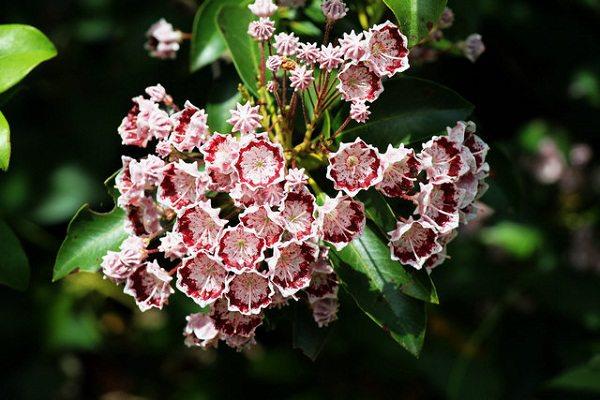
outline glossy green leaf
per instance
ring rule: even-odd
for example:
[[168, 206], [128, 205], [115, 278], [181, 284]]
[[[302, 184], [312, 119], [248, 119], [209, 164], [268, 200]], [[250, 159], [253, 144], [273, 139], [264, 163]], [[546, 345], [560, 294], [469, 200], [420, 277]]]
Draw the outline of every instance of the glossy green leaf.
[[235, 66], [238, 73], [245, 86], [255, 95], [257, 95], [257, 79], [259, 68], [259, 48], [257, 42], [253, 40], [247, 33], [248, 24], [255, 19], [252, 13], [244, 5], [239, 6], [224, 6], [220, 11], [217, 18], [220, 33], [225, 41], [230, 52]]
[[28, 259], [18, 239], [10, 227], [4, 221], [0, 220], [0, 283], [19, 290], [25, 290], [28, 285], [30, 273]]
[[349, 142], [359, 137], [385, 151], [389, 143], [396, 146], [402, 143], [408, 144], [422, 140], [443, 132], [447, 126], [454, 126], [457, 121], [466, 119], [473, 112], [473, 105], [451, 90], [445, 87], [429, 81], [415, 78], [404, 77], [386, 82], [384, 91], [379, 100], [372, 105], [372, 114], [370, 120], [365, 124], [352, 126], [339, 135], [338, 142]]
[[426, 326], [426, 318], [425, 303], [403, 294], [395, 285], [389, 282], [384, 284], [381, 288], [365, 274], [341, 261], [335, 254], [332, 258], [343, 288], [350, 294], [360, 309], [389, 334], [392, 338], [413, 355], [418, 357], [423, 344]]
[[397, 19], [400, 29], [407, 37], [411, 47], [419, 43], [420, 40], [426, 38], [431, 30], [438, 22], [440, 17], [446, 6], [447, 0], [384, 0], [384, 2], [394, 13]]
[[295, 33], [301, 36], [318, 37], [322, 35], [322, 31], [316, 25], [309, 21], [291, 21], [290, 24], [290, 29]]
[[[53, 282], [61, 279], [75, 271], [95, 272], [99, 269], [103, 256], [110, 250], [117, 250], [120, 245], [128, 236], [125, 230], [126, 215], [124, 211], [116, 206], [108, 213], [98, 213], [90, 210], [89, 205], [85, 204], [78, 211], [69, 224], [67, 231], [67, 235], [60, 248], [54, 265]], [[108, 182], [114, 182], [110, 177], [106, 184], [110, 193], [114, 194], [114, 188], [111, 188]]]
[[22, 79], [34, 68], [42, 62], [54, 57], [56, 54], [56, 50], [54, 46], [46, 36], [36, 28], [27, 25], [11, 24], [9, 25], [0, 25], [0, 93], [3, 92], [14, 85]]
[[241, 96], [237, 94], [227, 100], [219, 104], [209, 103], [206, 108], [208, 116], [208, 124], [211, 130], [222, 133], [227, 133], [231, 132], [231, 125], [227, 121], [230, 117], [230, 110], [235, 108], [236, 103], [241, 100]]
[[396, 217], [392, 209], [386, 200], [384, 196], [374, 189], [360, 192], [358, 195], [359, 200], [365, 205], [365, 213], [368, 219], [370, 219], [386, 233], [396, 229]]
[[11, 153], [10, 130], [8, 123], [3, 114], [0, 111], [0, 170], [7, 170], [9, 165], [10, 157]]
[[198, 9], [195, 16], [192, 33], [190, 56], [190, 70], [193, 72], [216, 61], [223, 53], [227, 49], [227, 45], [219, 33], [217, 22], [217, 16], [223, 6], [239, 4], [239, 0], [206, 0]]
[[373, 288], [380, 291], [392, 288], [409, 296], [421, 300], [437, 304], [439, 300], [430, 279], [421, 272], [411, 271], [398, 262], [391, 259], [388, 245], [367, 225], [363, 234], [340, 251], [333, 251], [343, 262], [367, 276]]

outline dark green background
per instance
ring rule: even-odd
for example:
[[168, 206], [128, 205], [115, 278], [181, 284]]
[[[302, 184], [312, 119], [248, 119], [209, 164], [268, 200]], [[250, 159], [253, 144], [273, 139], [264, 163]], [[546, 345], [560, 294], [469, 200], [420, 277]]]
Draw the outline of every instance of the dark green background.
[[[573, 232], [588, 224], [597, 236], [599, 173], [596, 159], [585, 169], [584, 182], [575, 193], [564, 193], [558, 185], [541, 185], [534, 180], [525, 162], [536, 145], [526, 138], [553, 137], [567, 155], [572, 143], [588, 143], [598, 153], [600, 98], [600, 1], [450, 0], [456, 15], [456, 25], [447, 32], [447, 38], [458, 40], [475, 31], [482, 34], [488, 50], [475, 65], [462, 58], [445, 57], [436, 63], [409, 70], [407, 74], [428, 78], [447, 85], [476, 105], [475, 118], [482, 137], [491, 144], [492, 188], [483, 200], [496, 210], [483, 230], [466, 232], [449, 247], [452, 258], [432, 274], [442, 305], [430, 307], [428, 333], [420, 360], [412, 358], [365, 317], [343, 292], [340, 319], [333, 327], [324, 351], [314, 363], [292, 347], [291, 309], [258, 331], [258, 347], [241, 354], [224, 347], [212, 352], [184, 348], [181, 333], [188, 302], [176, 296], [165, 313], [135, 313], [131, 300], [97, 275], [82, 274], [51, 285], [52, 263], [69, 219], [82, 202], [92, 202], [98, 210], [111, 207], [101, 182], [118, 168], [121, 149], [116, 129], [132, 98], [148, 85], [160, 82], [182, 103], [187, 98], [197, 105], [225, 100], [233, 93], [237, 79], [231, 65], [224, 61], [191, 75], [187, 71], [189, 46], [185, 44], [176, 62], [149, 59], [142, 46], [146, 28], [161, 16], [189, 32], [197, 4], [193, 0], [165, 1], [99, 0], [3, 1], [0, 7], [0, 23], [27, 23], [42, 29], [56, 44], [60, 55], [37, 69], [2, 101], [2, 110], [12, 126], [13, 156], [9, 172], [0, 175], [0, 213], [19, 234], [30, 259], [33, 280], [25, 293], [0, 287], [0, 399], [254, 398], [333, 399], [337, 398], [450, 399], [597, 398], [600, 392], [559, 388], [548, 383], [569, 369], [585, 364], [600, 352], [600, 271], [577, 271], [569, 260]], [[579, 380], [599, 389], [600, 373], [591, 367]]]

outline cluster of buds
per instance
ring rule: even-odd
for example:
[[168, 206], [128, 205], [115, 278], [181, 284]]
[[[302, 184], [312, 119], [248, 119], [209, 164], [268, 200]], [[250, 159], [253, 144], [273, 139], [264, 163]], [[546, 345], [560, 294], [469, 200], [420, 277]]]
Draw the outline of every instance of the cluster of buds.
[[[475, 124], [460, 122], [443, 136], [434, 136], [418, 153], [403, 146], [389, 147], [384, 154], [359, 138], [335, 148], [335, 138], [350, 122], [365, 123], [370, 117], [369, 105], [383, 92], [383, 80], [409, 68], [406, 37], [389, 21], [364, 32], [345, 34], [334, 46], [326, 37], [322, 45], [301, 42], [292, 34], [276, 33], [271, 16], [278, 10], [271, 0], [256, 0], [249, 8], [259, 19], [250, 24], [248, 33], [258, 41], [262, 51], [257, 100], [242, 89], [243, 101], [230, 111], [231, 133], [223, 134], [210, 130], [207, 113], [187, 101], [181, 110], [160, 84], [146, 89], [147, 96], [133, 97], [133, 105], [118, 129], [123, 144], [150, 149], [152, 153], [139, 160], [123, 156], [123, 168], [117, 176], [118, 206], [127, 211], [126, 229], [130, 235], [118, 252], [109, 252], [101, 262], [105, 277], [125, 286], [124, 292], [133, 296], [140, 309], [162, 308], [176, 288], [197, 303], [203, 311], [188, 316], [184, 334], [186, 344], [203, 347], [215, 345], [221, 340], [238, 349], [251, 343], [267, 309], [284, 307], [290, 301], [306, 300], [319, 327], [336, 320], [338, 279], [329, 261], [329, 249], [340, 250], [362, 235], [366, 222], [364, 206], [355, 195], [372, 187], [388, 197], [400, 198], [415, 205], [413, 216], [398, 217], [397, 229], [389, 233], [390, 257], [409, 267], [431, 269], [445, 261], [445, 245], [453, 238], [460, 222], [467, 222], [474, 214], [474, 201], [482, 194], [489, 168], [485, 161], [488, 146], [475, 134]], [[340, 98], [350, 103], [349, 114], [331, 138], [312, 137], [322, 122], [324, 113], [337, 105]], [[329, 0], [322, 3], [329, 27], [348, 11], [341, 0]], [[306, 126], [303, 141], [295, 143], [296, 109], [302, 108]], [[310, 155], [322, 165], [307, 172], [301, 161]], [[324, 192], [317, 182], [333, 183]], [[313, 175], [326, 169], [326, 177]]]
[[485, 45], [480, 34], [476, 33], [471, 34], [465, 39], [454, 43], [449, 41], [444, 38], [444, 31], [452, 26], [454, 22], [455, 16], [453, 12], [450, 8], [446, 8], [442, 14], [438, 22], [431, 31], [426, 41], [417, 46], [412, 49], [410, 57], [412, 62], [417, 63], [431, 62], [436, 61], [441, 54], [449, 53], [457, 55], [461, 55], [474, 63], [485, 51]]

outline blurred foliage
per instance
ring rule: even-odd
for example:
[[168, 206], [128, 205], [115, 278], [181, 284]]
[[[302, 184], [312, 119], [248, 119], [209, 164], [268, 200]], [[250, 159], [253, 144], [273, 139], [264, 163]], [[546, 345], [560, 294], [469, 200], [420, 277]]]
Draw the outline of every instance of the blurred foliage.
[[[184, 348], [180, 332], [191, 303], [175, 295], [167, 313], [135, 311], [131, 300], [97, 274], [80, 274], [51, 285], [52, 265], [68, 220], [82, 202], [89, 202], [96, 210], [109, 211], [113, 204], [100, 183], [118, 168], [121, 148], [116, 129], [132, 98], [150, 84], [160, 82], [180, 99], [189, 98], [195, 105], [218, 104], [234, 97], [238, 78], [231, 62], [223, 58], [190, 74], [186, 44], [176, 61], [150, 60], [142, 47], [145, 29], [161, 16], [190, 32], [197, 6], [193, 0], [27, 0], [0, 3], [1, 23], [26, 23], [39, 27], [56, 45], [60, 56], [38, 69], [0, 104], [10, 124], [14, 151], [10, 170], [0, 176], [0, 216], [16, 231], [32, 264], [30, 288], [24, 293], [0, 287], [1, 340], [8, 345], [1, 350], [0, 398], [23, 399], [245, 398], [259, 395], [267, 398], [522, 399], [597, 399], [599, 377], [596, 354], [600, 354], [599, 219], [600, 166], [599, 162], [600, 54], [599, 43], [600, 2], [593, 0], [505, 0], [456, 0], [448, 2], [456, 15], [455, 25], [445, 35], [456, 41], [475, 31], [481, 33], [488, 49], [477, 63], [450, 57], [409, 70], [407, 74], [441, 82], [474, 104], [478, 131], [491, 145], [492, 185], [483, 200], [489, 208], [449, 248], [452, 258], [432, 273], [441, 305], [427, 305], [428, 330], [420, 360], [415, 360], [369, 320], [342, 291], [340, 319], [327, 333], [321, 353], [314, 362], [293, 347], [295, 329], [291, 315], [273, 315], [259, 331], [259, 347], [241, 354], [225, 348], [205, 352]], [[370, 3], [364, 18], [383, 12], [367, 0], [352, 2], [352, 15], [338, 30], [359, 29], [358, 10]], [[303, 13], [317, 28], [322, 27], [312, 6]]]

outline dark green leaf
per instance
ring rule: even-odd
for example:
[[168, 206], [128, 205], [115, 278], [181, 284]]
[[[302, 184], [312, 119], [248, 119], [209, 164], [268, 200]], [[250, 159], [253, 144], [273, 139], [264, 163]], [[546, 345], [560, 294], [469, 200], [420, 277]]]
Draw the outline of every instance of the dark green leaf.
[[586, 364], [571, 369], [563, 373], [559, 376], [553, 379], [548, 385], [550, 388], [566, 390], [581, 391], [596, 393], [600, 393], [600, 356], [596, 356]]
[[301, 36], [318, 37], [322, 35], [322, 33], [320, 29], [310, 21], [290, 21], [290, 27], [293, 32]]
[[407, 36], [410, 46], [416, 45], [420, 40], [426, 38], [431, 30], [438, 22], [440, 17], [446, 6], [447, 0], [383, 0], [394, 13], [397, 19], [401, 31]]
[[293, 347], [300, 350], [314, 362], [325, 345], [330, 333], [330, 327], [319, 328], [315, 322], [310, 311], [305, 304], [295, 304], [294, 309], [293, 334]]
[[[59, 250], [54, 266], [53, 281], [61, 279], [76, 270], [90, 272], [94, 272], [99, 269], [103, 256], [110, 250], [117, 250], [120, 245], [128, 236], [125, 230], [126, 215], [124, 211], [116, 206], [109, 213], [98, 213], [89, 209], [87, 204], [80, 208], [69, 224], [66, 237]], [[115, 188], [110, 186], [114, 180], [110, 177], [106, 184], [110, 193], [114, 194]]]
[[386, 233], [395, 229], [397, 220], [395, 214], [383, 195], [373, 188], [369, 190], [360, 192], [358, 196], [359, 200], [365, 205], [365, 212], [367, 217], [371, 220]]
[[260, 59], [258, 44], [247, 34], [248, 24], [255, 19], [252, 13], [244, 6], [225, 6], [220, 11], [218, 15], [217, 20], [220, 32], [228, 47], [238, 74], [245, 85], [253, 94], [257, 95], [257, 79], [259, 68], [259, 57]]
[[377, 287], [367, 275], [347, 265], [334, 255], [332, 258], [342, 286], [353, 298], [361, 310], [367, 314], [372, 320], [389, 333], [391, 337], [413, 355], [418, 357], [422, 347], [425, 334], [426, 318], [425, 303], [405, 295], [393, 284], [389, 282], [385, 283], [382, 288]]
[[10, 130], [8, 123], [3, 114], [0, 111], [0, 170], [7, 170], [9, 165], [10, 157], [11, 153]]
[[459, 95], [450, 89], [429, 81], [415, 78], [404, 77], [386, 82], [385, 91], [377, 102], [373, 104], [371, 118], [367, 124], [351, 127], [339, 135], [338, 142], [349, 142], [360, 136], [363, 140], [376, 146], [384, 152], [388, 144], [396, 146], [402, 143], [408, 144], [419, 141], [440, 133], [448, 126], [454, 126], [457, 121], [466, 119], [473, 112], [473, 106]]
[[211, 130], [223, 133], [227, 133], [231, 132], [231, 125], [227, 123], [227, 119], [230, 118], [230, 110], [235, 108], [236, 103], [240, 101], [241, 97], [238, 93], [223, 103], [215, 104], [209, 103], [206, 108], [208, 116], [208, 124]]
[[190, 70], [193, 72], [217, 60], [222, 54], [226, 50], [227, 46], [219, 32], [217, 24], [217, 16], [222, 7], [227, 4], [232, 5], [239, 4], [239, 0], [206, 0], [198, 9], [194, 21], [191, 41], [190, 62]]
[[417, 299], [437, 304], [439, 301], [435, 290], [426, 272], [418, 273], [409, 270], [398, 262], [391, 259], [388, 245], [367, 225], [363, 235], [353, 241], [342, 250], [334, 252], [343, 262], [367, 276], [373, 288], [382, 292], [386, 289], [394, 288], [398, 291]]
[[28, 285], [30, 273], [28, 259], [18, 239], [8, 225], [0, 219], [0, 283], [4, 284], [12, 288], [20, 290], [25, 290]]
[[54, 57], [56, 54], [56, 50], [54, 46], [45, 35], [35, 28], [30, 26], [24, 25], [12, 24], [10, 25], [0, 25], [0, 93], [8, 89], [25, 77], [32, 69], [42, 62]]

